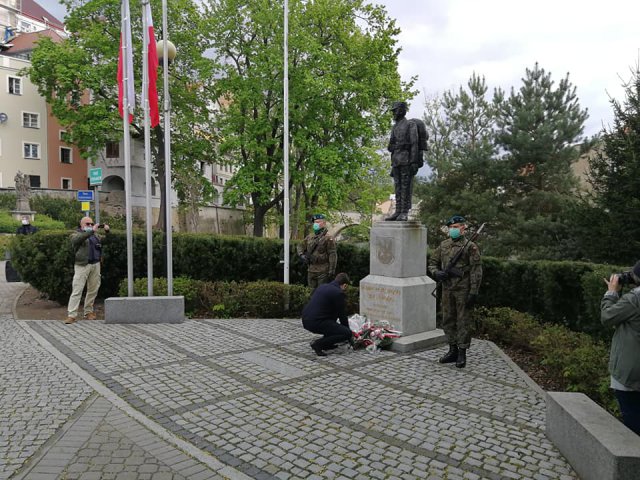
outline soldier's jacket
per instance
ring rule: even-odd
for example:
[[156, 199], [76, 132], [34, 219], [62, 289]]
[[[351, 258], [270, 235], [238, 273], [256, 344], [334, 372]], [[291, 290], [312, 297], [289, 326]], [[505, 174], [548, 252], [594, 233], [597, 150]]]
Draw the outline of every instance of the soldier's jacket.
[[455, 240], [448, 238], [441, 243], [430, 257], [429, 262], [428, 271], [434, 279], [436, 270], [445, 270], [452, 258], [464, 247], [465, 251], [454, 266], [463, 272], [462, 278], [451, 278], [443, 282], [443, 286], [449, 290], [464, 290], [472, 294], [477, 294], [479, 290], [482, 279], [482, 271], [480, 251], [477, 245], [472, 242], [468, 242], [464, 235]]
[[417, 126], [405, 118], [403, 118], [394, 124], [387, 149], [391, 152], [391, 167], [407, 166], [413, 163], [419, 163], [418, 155], [419, 141]]
[[327, 233], [326, 228], [317, 234], [313, 233], [307, 236], [297, 247], [297, 251], [299, 255], [305, 255], [309, 261], [308, 272], [312, 272], [316, 273], [323, 272], [328, 272], [335, 273], [337, 260], [337, 254], [335, 241], [333, 237]]

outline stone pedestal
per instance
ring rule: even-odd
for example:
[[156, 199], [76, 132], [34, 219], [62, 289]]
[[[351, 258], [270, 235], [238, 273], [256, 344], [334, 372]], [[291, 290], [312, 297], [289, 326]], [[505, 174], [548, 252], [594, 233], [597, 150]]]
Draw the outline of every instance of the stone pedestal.
[[360, 281], [360, 313], [374, 322], [385, 320], [402, 332], [402, 340], [394, 342], [393, 350], [405, 352], [429, 346], [434, 346], [446, 341], [444, 333], [436, 328], [436, 299], [432, 294], [436, 286], [435, 282], [426, 275], [427, 232], [425, 227], [418, 222], [378, 222], [372, 227], [370, 241], [370, 274]]
[[105, 323], [110, 324], [123, 323], [128, 324], [157, 323], [183, 323], [185, 318], [184, 311], [184, 296], [155, 296], [153, 297], [113, 297], [105, 299]]
[[13, 210], [12, 209], [11, 214], [15, 219], [19, 221], [22, 220], [23, 216], [27, 216], [29, 217], [31, 222], [33, 222], [35, 218], [35, 214], [36, 212], [29, 209], [26, 210]]

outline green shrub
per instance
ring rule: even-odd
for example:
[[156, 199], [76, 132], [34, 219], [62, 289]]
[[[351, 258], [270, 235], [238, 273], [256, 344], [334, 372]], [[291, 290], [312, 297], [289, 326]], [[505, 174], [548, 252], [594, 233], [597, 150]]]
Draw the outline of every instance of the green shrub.
[[474, 315], [483, 327], [480, 332], [495, 342], [531, 352], [540, 364], [544, 366], [547, 373], [556, 384], [560, 385], [563, 390], [581, 392], [585, 394], [612, 413], [617, 413], [617, 407], [609, 386], [608, 361], [608, 349], [604, 343], [596, 340], [586, 334], [572, 331], [561, 325], [543, 325], [529, 315], [507, 308], [502, 307], [493, 309], [477, 308]]
[[6, 258], [5, 256], [12, 238], [12, 235], [0, 235], [0, 260], [2, 260]]
[[[17, 230], [21, 225], [21, 221], [15, 218], [8, 212], [4, 211], [0, 211], [0, 233], [10, 233], [15, 234]], [[64, 228], [64, 225], [60, 222], [56, 221], [45, 215], [37, 215], [32, 225], [37, 226], [39, 230], [58, 230]]]
[[615, 411], [615, 402], [609, 387], [608, 360], [609, 356], [609, 350], [605, 344], [596, 340], [584, 333], [571, 331], [561, 325], [547, 325], [533, 343], [536, 352], [540, 355], [541, 361], [563, 386], [567, 391], [575, 391], [584, 393], [601, 405], [611, 411]]
[[489, 309], [485, 307], [478, 307], [473, 313], [473, 317], [480, 328], [479, 333], [484, 334], [496, 342], [513, 346], [520, 349], [531, 351], [533, 340], [539, 335], [542, 330], [542, 326], [540, 322], [530, 315], [525, 313], [519, 312], [506, 307], [500, 307]]
[[0, 210], [10, 211], [15, 210], [17, 201], [15, 193], [11, 192], [3, 192], [0, 196]]
[[[173, 280], [173, 294], [177, 296], [184, 296], [185, 306], [185, 314], [192, 317], [194, 313], [202, 308], [200, 296], [202, 288], [202, 282], [200, 281], [182, 277], [175, 277]], [[153, 278], [153, 294], [156, 296], [166, 296], [168, 291], [167, 278]], [[134, 282], [133, 292], [135, 297], [147, 296], [148, 292], [148, 285], [147, 278], [136, 278]], [[124, 297], [128, 296], [128, 282], [125, 278], [120, 284], [118, 292], [120, 297]]]

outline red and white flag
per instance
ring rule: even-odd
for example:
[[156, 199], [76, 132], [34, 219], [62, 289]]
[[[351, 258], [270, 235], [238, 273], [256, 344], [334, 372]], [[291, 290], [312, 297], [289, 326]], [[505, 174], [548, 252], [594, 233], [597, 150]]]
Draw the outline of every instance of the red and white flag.
[[159, 111], [157, 87], [157, 76], [159, 63], [157, 54], [155, 34], [154, 29], [150, 4], [146, 3], [144, 10], [146, 21], [147, 29], [144, 33], [144, 40], [147, 46], [148, 68], [148, 97], [150, 117], [150, 124], [152, 128], [159, 124]]
[[[133, 52], [129, 6], [129, 0], [122, 0], [121, 11], [122, 24], [121, 31], [117, 78], [118, 82], [118, 103], [120, 116], [124, 117], [124, 109], [126, 108], [129, 113], [129, 123], [133, 122], [133, 111], [135, 104], [135, 94], [133, 70]], [[127, 84], [126, 94], [127, 100], [127, 106], [124, 105], [125, 89], [124, 90], [125, 77]]]

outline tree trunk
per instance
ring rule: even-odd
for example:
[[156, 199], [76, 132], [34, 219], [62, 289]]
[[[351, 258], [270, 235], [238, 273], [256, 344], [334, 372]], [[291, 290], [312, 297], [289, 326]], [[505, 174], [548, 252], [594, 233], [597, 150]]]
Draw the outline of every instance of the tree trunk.
[[253, 237], [264, 237], [264, 219], [268, 209], [267, 207], [260, 205], [256, 205], [254, 202], [254, 208], [253, 231]]
[[160, 185], [160, 199], [159, 216], [155, 228], [164, 231], [166, 212], [167, 196], [164, 171], [165, 172], [164, 164], [165, 160], [164, 143], [164, 133], [162, 128], [159, 125], [153, 128], [154, 135], [155, 134], [158, 147], [155, 164], [157, 174]]

